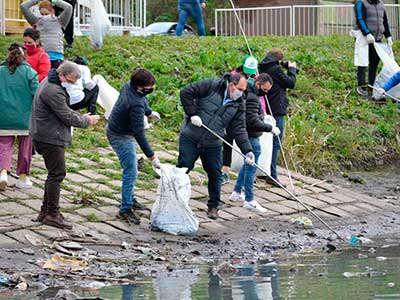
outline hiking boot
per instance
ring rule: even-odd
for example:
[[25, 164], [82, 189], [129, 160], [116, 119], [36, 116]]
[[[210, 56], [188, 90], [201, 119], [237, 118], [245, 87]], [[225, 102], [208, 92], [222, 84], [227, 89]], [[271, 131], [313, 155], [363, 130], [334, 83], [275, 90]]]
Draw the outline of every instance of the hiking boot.
[[26, 176], [25, 180], [18, 179], [16, 182], [15, 186], [20, 189], [27, 189], [32, 188], [33, 185], [28, 176], [27, 178]]
[[5, 191], [8, 184], [8, 175], [6, 174], [2, 174], [4, 175], [0, 175], [0, 191]]
[[36, 219], [32, 219], [32, 221], [37, 222], [43, 222], [44, 219], [47, 214], [47, 208], [41, 207], [41, 209], [37, 218]]
[[217, 208], [209, 208], [207, 212], [207, 215], [210, 219], [217, 220], [219, 216], [218, 213], [219, 209]]
[[135, 214], [133, 210], [129, 209], [128, 210], [120, 211], [117, 216], [121, 221], [124, 221], [130, 224], [133, 224], [131, 223], [138, 225], [140, 224], [140, 217], [139, 217]]
[[132, 207], [133, 210], [138, 210], [140, 211], [149, 210], [146, 206], [140, 203], [135, 199], [134, 199]]
[[245, 199], [244, 195], [235, 191], [233, 191], [229, 197], [229, 200], [235, 202], [240, 202], [245, 200]]
[[221, 184], [223, 185], [228, 183], [229, 181], [229, 174], [224, 172], [222, 174], [222, 180]]
[[72, 223], [66, 221], [61, 213], [50, 213], [46, 214], [42, 221], [43, 224], [59, 228], [63, 229], [72, 230]]
[[281, 188], [282, 186], [285, 187], [286, 187], [286, 185], [282, 183], [276, 178], [275, 177], [275, 181], [270, 178], [267, 178], [266, 181], [266, 183], [272, 185], [272, 186]]
[[358, 95], [364, 98], [368, 98], [369, 97], [369, 93], [368, 92], [364, 87], [360, 86], [358, 86], [356, 90]]
[[259, 204], [256, 200], [251, 200], [253, 201], [245, 201], [243, 205], [243, 208], [259, 213], [263, 213], [267, 212], [267, 209], [266, 209]]

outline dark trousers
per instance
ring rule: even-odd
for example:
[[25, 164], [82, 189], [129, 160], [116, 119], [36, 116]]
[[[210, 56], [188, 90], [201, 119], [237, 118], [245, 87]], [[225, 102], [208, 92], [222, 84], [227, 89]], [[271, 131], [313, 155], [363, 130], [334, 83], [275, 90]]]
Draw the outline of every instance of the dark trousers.
[[189, 139], [184, 136], [180, 135], [179, 142], [179, 154], [177, 167], [184, 167], [188, 168], [188, 172], [193, 169], [196, 161], [199, 157], [208, 176], [208, 191], [209, 195], [208, 208], [218, 208], [220, 204], [221, 186], [222, 179], [221, 175], [222, 161], [222, 146], [220, 146], [209, 148], [198, 147], [197, 143]]
[[51, 69], [57, 69], [63, 62], [63, 60], [55, 60], [51, 61]]
[[[65, 28], [64, 31], [64, 37], [66, 41], [67, 44], [71, 45], [73, 44], [74, 26], [74, 12], [77, 1], [78, 0], [63, 0], [65, 1], [72, 5], [72, 15], [69, 22]], [[63, 10], [61, 8], [57, 7], [55, 7], [55, 10], [56, 16], [59, 16]]]
[[[374, 85], [375, 80], [378, 66], [380, 61], [380, 59], [377, 53], [373, 44], [369, 44], [369, 59], [368, 82], [370, 85]], [[357, 74], [358, 86], [365, 86], [366, 84], [366, 71], [367, 67], [358, 67], [357, 70]]]
[[95, 116], [96, 112], [96, 104], [98, 96], [99, 90], [98, 86], [96, 85], [92, 90], [84, 89], [85, 98], [81, 100], [81, 101], [70, 106], [70, 108], [74, 110], [78, 110], [83, 108], [87, 108], [88, 112]]
[[61, 184], [66, 175], [65, 156], [65, 148], [62, 146], [54, 145], [40, 142], [33, 140], [36, 151], [43, 156], [43, 157], [48, 174], [45, 184], [43, 201], [42, 208], [46, 210], [50, 213], [55, 213], [59, 212], [59, 203]]
[[276, 120], [276, 125], [280, 130], [279, 140], [277, 135], [273, 137], [273, 147], [272, 151], [271, 168], [271, 176], [276, 179], [278, 179], [278, 171], [277, 167], [278, 161], [278, 155], [281, 148], [281, 146], [279, 141], [280, 140], [282, 144], [283, 139], [284, 129], [284, 115], [274, 115], [274, 119]]

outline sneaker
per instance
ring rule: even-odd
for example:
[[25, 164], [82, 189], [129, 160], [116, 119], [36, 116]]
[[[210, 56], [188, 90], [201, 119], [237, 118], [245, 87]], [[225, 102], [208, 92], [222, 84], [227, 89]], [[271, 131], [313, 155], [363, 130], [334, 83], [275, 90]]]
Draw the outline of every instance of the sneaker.
[[23, 180], [18, 179], [15, 185], [18, 188], [23, 189], [27, 189], [32, 188], [33, 185], [29, 178], [30, 177], [26, 177], [26, 178], [27, 179]]
[[229, 195], [229, 200], [234, 201], [232, 202], [237, 202], [244, 201], [245, 199], [244, 195], [235, 191], [234, 190], [230, 196]]
[[219, 216], [218, 213], [219, 209], [217, 208], [209, 208], [207, 212], [207, 215], [210, 219], [217, 220]]
[[368, 92], [364, 87], [360, 86], [358, 86], [356, 90], [358, 95], [364, 98], [368, 98], [369, 97], [369, 93]]
[[143, 211], [145, 210], [149, 210], [146, 206], [142, 204], [135, 199], [133, 201], [132, 209], [135, 210]]
[[227, 184], [229, 181], [229, 174], [227, 173], [222, 173], [222, 185]]
[[2, 175], [0, 175], [0, 191], [5, 191], [8, 184], [8, 175], [6, 174]]
[[282, 183], [276, 178], [275, 177], [275, 181], [268, 177], [265, 181], [266, 181], [266, 183], [271, 185], [275, 187], [282, 188], [282, 186], [286, 188], [286, 185]]
[[117, 218], [118, 218], [122, 221], [126, 221], [127, 223], [132, 224], [132, 223], [138, 225], [140, 224], [140, 218], [135, 214], [133, 210], [129, 209], [118, 213]]
[[263, 213], [267, 212], [267, 209], [266, 209], [259, 204], [256, 200], [251, 200], [253, 201], [245, 201], [243, 205], [243, 208], [259, 213]]

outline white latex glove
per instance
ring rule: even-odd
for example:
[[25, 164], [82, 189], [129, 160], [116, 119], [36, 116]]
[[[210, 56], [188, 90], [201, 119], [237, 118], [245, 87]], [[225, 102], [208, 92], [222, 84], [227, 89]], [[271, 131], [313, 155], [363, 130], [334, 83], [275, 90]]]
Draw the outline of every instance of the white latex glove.
[[158, 112], [154, 111], [152, 111], [152, 112], [149, 116], [150, 119], [157, 121], [161, 119], [160, 114]]
[[369, 44], [371, 44], [375, 43], [375, 39], [373, 35], [372, 34], [368, 34], [366, 37], [368, 45]]
[[246, 156], [245, 161], [246, 164], [253, 165], [255, 164], [255, 157], [253, 153], [254, 152], [249, 152], [244, 156]]
[[161, 167], [161, 164], [159, 159], [156, 155], [151, 161], [153, 168], [158, 169], [162, 168]]
[[192, 124], [198, 127], [201, 127], [203, 123], [202, 122], [201, 118], [199, 116], [195, 115], [190, 118]]
[[201, 3], [201, 6], [204, 10], [206, 7], [206, 3], [202, 2], [204, 3]]
[[383, 88], [379, 88], [376, 90], [378, 97], [383, 97], [385, 94], [386, 93], [384, 89]]
[[274, 126], [271, 131], [271, 133], [275, 136], [279, 136], [281, 132], [279, 128], [275, 126]]
[[392, 47], [393, 43], [393, 40], [391, 36], [387, 38], [387, 42], [388, 46]]

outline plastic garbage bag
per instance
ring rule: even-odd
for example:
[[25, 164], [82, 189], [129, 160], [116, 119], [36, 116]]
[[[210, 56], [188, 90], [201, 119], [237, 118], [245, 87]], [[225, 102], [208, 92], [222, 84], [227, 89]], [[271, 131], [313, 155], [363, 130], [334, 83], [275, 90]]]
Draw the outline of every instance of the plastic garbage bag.
[[[272, 133], [264, 132], [260, 138], [261, 152], [260, 156], [258, 160], [258, 165], [270, 175], [270, 169], [272, 157], [273, 136]], [[243, 157], [239, 155], [236, 151], [232, 151], [231, 171], [239, 173], [244, 161]], [[269, 115], [265, 115], [264, 122], [275, 126], [276, 123], [274, 118]], [[257, 168], [256, 176], [264, 176], [266, 175]], [[233, 146], [237, 149], [239, 149], [236, 143], [234, 141]]]
[[93, 46], [99, 49], [102, 46], [104, 38], [109, 31], [111, 27], [111, 23], [109, 19], [106, 11], [102, 1], [100, 0], [90, 0], [91, 20], [91, 26], [90, 39]]
[[[381, 71], [376, 78], [374, 85], [375, 88], [379, 88], [383, 86], [392, 76], [400, 70], [400, 68], [396, 62], [393, 53], [392, 48], [385, 43], [374, 43], [375, 49], [383, 64], [382, 70]], [[400, 97], [400, 85], [396, 85], [387, 93], [397, 98]], [[373, 95], [374, 100], [380, 97], [377, 92], [374, 88]]]
[[199, 225], [199, 222], [189, 206], [189, 202], [191, 193], [191, 186], [189, 176], [186, 174], [187, 168], [178, 168], [174, 166], [162, 163], [160, 171], [161, 179], [158, 188], [157, 198], [153, 206], [151, 214], [151, 225], [152, 227], [161, 231], [175, 235], [193, 235], [197, 233]]

